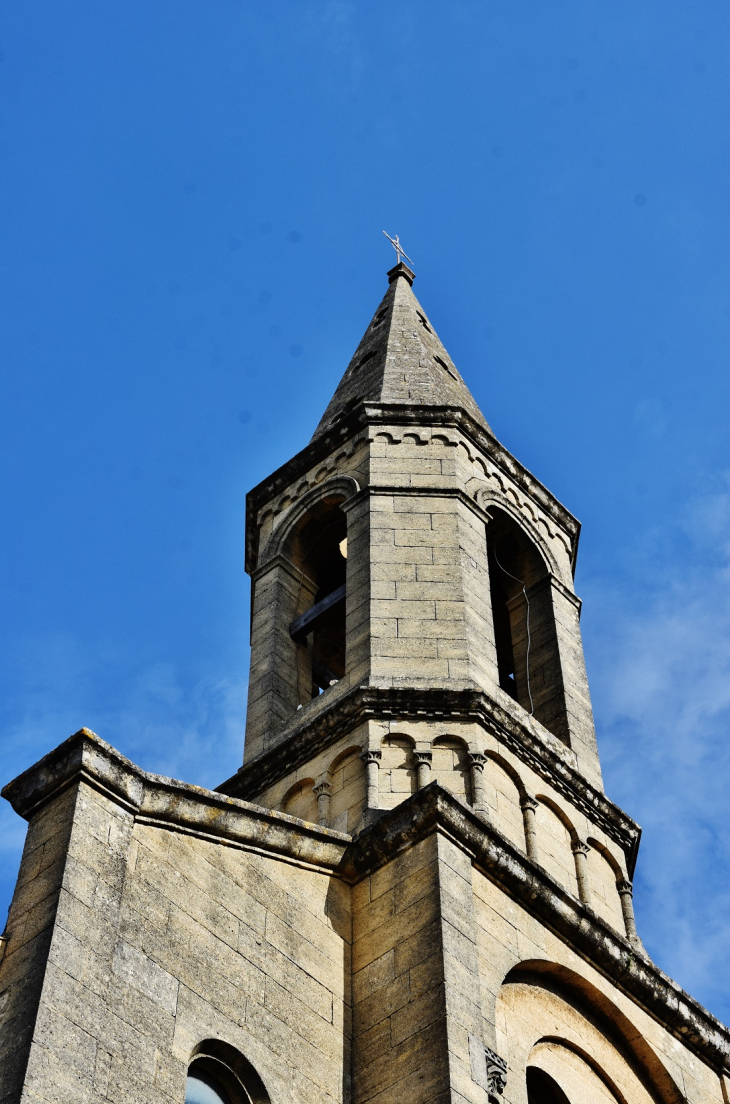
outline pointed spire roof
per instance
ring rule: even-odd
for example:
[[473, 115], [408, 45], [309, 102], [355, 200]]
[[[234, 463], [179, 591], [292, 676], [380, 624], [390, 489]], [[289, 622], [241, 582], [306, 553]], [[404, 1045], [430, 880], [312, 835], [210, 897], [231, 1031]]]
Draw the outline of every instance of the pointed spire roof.
[[363, 401], [419, 407], [449, 406], [462, 408], [481, 426], [491, 432], [484, 417], [411, 289], [415, 274], [402, 262], [388, 272], [390, 285], [345, 372], [312, 438], [316, 440], [340, 417]]

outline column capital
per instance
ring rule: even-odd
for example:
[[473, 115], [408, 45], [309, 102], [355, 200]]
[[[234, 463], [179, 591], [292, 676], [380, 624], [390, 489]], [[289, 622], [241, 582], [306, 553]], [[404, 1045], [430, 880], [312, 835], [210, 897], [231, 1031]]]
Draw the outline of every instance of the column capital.
[[486, 755], [481, 752], [469, 752], [469, 762], [471, 767], [479, 771], [484, 769], [486, 762]]
[[530, 810], [535, 811], [538, 806], [538, 802], [535, 798], [528, 794], [523, 794], [520, 799], [520, 806], [522, 810]]
[[585, 842], [579, 839], [575, 839], [571, 841], [571, 849], [574, 854], [582, 854], [587, 856], [590, 850], [590, 846]]
[[318, 797], [323, 794], [329, 794], [331, 790], [331, 781], [325, 778], [318, 781], [313, 787], [314, 794]]
[[616, 885], [619, 895], [626, 895], [632, 897], [633, 895], [633, 884], [627, 879], [622, 878], [622, 879], [617, 880]]
[[416, 750], [414, 753], [414, 759], [417, 764], [420, 763], [431, 765], [432, 759], [432, 751], [422, 751]]
[[379, 764], [382, 757], [382, 751], [379, 749], [364, 749], [360, 756], [361, 760], [367, 764], [371, 763], [375, 763]]

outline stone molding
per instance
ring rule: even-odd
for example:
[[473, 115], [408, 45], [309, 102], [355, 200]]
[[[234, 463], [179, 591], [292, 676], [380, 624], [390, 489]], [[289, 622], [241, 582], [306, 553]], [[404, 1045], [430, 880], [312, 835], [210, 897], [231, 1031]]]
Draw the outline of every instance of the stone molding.
[[[328, 493], [335, 493], [346, 482], [357, 486], [350, 496], [339, 505], [346, 512], [365, 499], [385, 496], [447, 498], [455, 499], [468, 509], [486, 525], [490, 519], [489, 511], [462, 487], [403, 486], [387, 484], [367, 484], [360, 488], [354, 478], [344, 475], [329, 480], [314, 487], [289, 507], [287, 516], [281, 520], [257, 555], [255, 564], [246, 567], [254, 582], [275, 565], [281, 563], [292, 573], [297, 570], [283, 554], [281, 550], [284, 539], [306, 507]], [[528, 596], [537, 593], [548, 580], [580, 610], [581, 601], [569, 587], [565, 585], [556, 573], [559, 569], [557, 561], [545, 535], [516, 511], [510, 511], [516, 521], [527, 531], [549, 562], [548, 574], [528, 589]], [[509, 504], [499, 502], [505, 510]]]
[[480, 723], [521, 760], [599, 826], [626, 854], [629, 875], [633, 875], [641, 834], [641, 828], [617, 806], [536, 736], [530, 727], [506, 712], [490, 696], [479, 690], [384, 688], [360, 686], [349, 691], [331, 704], [323, 702], [322, 711], [296, 725], [280, 743], [250, 761], [217, 788], [219, 792], [253, 800], [264, 790], [366, 721], [396, 719], [400, 722], [434, 720], [447, 725], [455, 721]]
[[257, 524], [259, 512], [268, 502], [293, 484], [332, 452], [350, 444], [350, 438], [358, 438], [363, 428], [374, 424], [411, 426], [415, 425], [452, 427], [459, 431], [548, 515], [569, 536], [571, 564], [574, 572], [580, 532], [580, 523], [552, 494], [489, 433], [460, 407], [441, 406], [413, 408], [400, 404], [361, 403], [250, 491], [247, 496], [246, 513], [246, 570], [250, 572], [256, 565]]
[[379, 818], [355, 838], [244, 801], [143, 771], [90, 731], [82, 729], [6, 786], [1, 793], [26, 820], [70, 786], [81, 782], [89, 785], [132, 814], [141, 823], [264, 854], [342, 878], [353, 885], [432, 832], [443, 832], [496, 884], [717, 1071], [730, 1070], [730, 1032], [591, 909], [561, 887], [548, 872], [525, 855], [469, 807], [434, 781]]
[[81, 729], [33, 766], [4, 787], [2, 793], [18, 814], [26, 819], [73, 784], [83, 782], [118, 804], [140, 822], [249, 850], [273, 852], [283, 858], [332, 872], [336, 868], [351, 837], [346, 834], [322, 828], [284, 813], [276, 812], [237, 798], [223, 797], [217, 792], [145, 772], [89, 730]]
[[295, 497], [288, 507], [283, 508], [281, 517], [273, 529], [264, 548], [258, 550], [258, 558], [261, 565], [281, 554], [287, 538], [298, 522], [313, 505], [327, 497], [341, 494], [345, 497], [340, 505], [344, 506], [359, 495], [361, 488], [357, 480], [349, 474], [333, 472], [326, 478], [310, 487]]

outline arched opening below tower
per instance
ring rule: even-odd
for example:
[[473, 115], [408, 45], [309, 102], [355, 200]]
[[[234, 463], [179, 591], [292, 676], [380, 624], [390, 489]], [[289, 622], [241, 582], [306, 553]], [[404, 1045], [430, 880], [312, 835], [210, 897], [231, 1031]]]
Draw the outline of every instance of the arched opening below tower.
[[569, 1099], [554, 1079], [538, 1067], [528, 1066], [526, 1072], [526, 1083], [528, 1104], [570, 1104]]
[[296, 616], [289, 626], [290, 636], [297, 645], [297, 680], [300, 704], [304, 704], [343, 678], [346, 670], [346, 599], [347, 527], [346, 518], [336, 501], [324, 500], [314, 506], [293, 537], [290, 555], [301, 574]]
[[570, 743], [564, 685], [554, 612], [550, 572], [541, 553], [522, 528], [504, 511], [490, 506], [490, 520], [486, 528], [490, 589], [499, 682], [500, 687], [550, 731], [566, 743]]

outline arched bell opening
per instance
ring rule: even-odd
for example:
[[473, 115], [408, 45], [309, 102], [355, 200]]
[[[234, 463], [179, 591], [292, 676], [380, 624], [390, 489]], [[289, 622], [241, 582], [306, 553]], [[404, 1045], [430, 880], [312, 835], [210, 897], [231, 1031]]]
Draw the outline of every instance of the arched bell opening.
[[491, 601], [497, 659], [499, 685], [532, 716], [566, 743], [570, 743], [564, 687], [555, 621], [550, 572], [542, 554], [523, 529], [504, 510], [490, 506], [490, 520], [486, 529]]
[[314, 504], [308, 511], [287, 542], [285, 553], [298, 571], [299, 583], [295, 603], [295, 616], [289, 626], [289, 635], [296, 645], [297, 685], [299, 704], [304, 704], [344, 678], [346, 670], [346, 603], [347, 521], [338, 498], [325, 498]]

